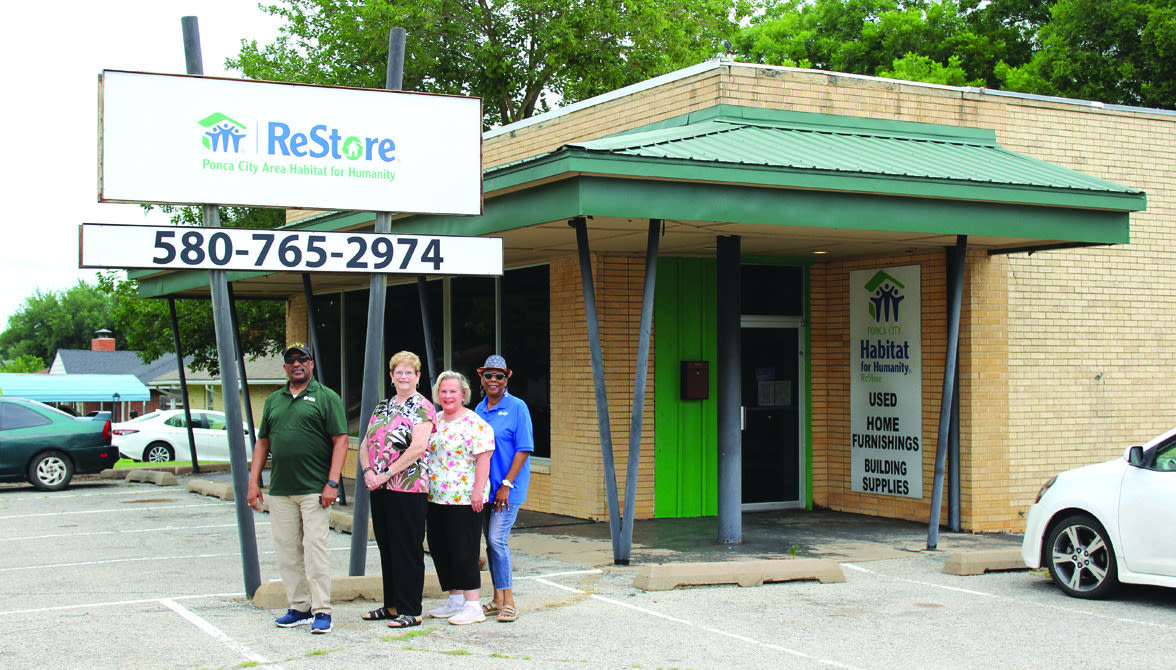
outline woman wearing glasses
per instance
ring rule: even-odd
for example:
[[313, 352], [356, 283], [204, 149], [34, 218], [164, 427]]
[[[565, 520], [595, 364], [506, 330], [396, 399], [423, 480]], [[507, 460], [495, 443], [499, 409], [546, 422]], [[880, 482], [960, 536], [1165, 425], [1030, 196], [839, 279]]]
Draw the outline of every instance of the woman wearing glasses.
[[512, 561], [508, 540], [520, 506], [525, 502], [530, 474], [529, 456], [534, 450], [533, 427], [528, 407], [523, 400], [512, 395], [506, 389], [512, 373], [502, 356], [492, 354], [478, 370], [485, 397], [474, 410], [494, 429], [495, 448], [490, 461], [490, 488], [493, 502], [483, 514], [487, 551], [487, 561], [494, 586], [493, 601], [482, 607], [487, 617], [496, 615], [499, 622], [517, 621], [518, 615], [512, 589]]
[[435, 406], [416, 389], [421, 377], [419, 356], [403, 350], [390, 358], [390, 375], [396, 391], [394, 396], [377, 403], [365, 436], [358, 450], [364, 483], [371, 492], [370, 503], [373, 527], [380, 553], [385, 605], [362, 616], [366, 620], [389, 620], [388, 627], [400, 628], [420, 625], [424, 579], [424, 540], [429, 484], [424, 456], [437, 422]]

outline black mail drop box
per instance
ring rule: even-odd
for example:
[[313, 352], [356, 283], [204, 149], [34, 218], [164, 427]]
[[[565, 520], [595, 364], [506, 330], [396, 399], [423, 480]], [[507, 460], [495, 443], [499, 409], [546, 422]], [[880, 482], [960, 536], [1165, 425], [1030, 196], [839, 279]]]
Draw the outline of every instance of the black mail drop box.
[[707, 361], [681, 361], [681, 400], [696, 400], [709, 399], [709, 365]]

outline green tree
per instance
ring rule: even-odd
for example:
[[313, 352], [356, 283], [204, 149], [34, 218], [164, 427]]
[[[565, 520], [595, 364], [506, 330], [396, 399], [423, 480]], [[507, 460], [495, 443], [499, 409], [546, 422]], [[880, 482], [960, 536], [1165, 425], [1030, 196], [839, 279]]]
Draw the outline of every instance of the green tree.
[[899, 77], [941, 83], [948, 81], [987, 86], [998, 86], [997, 65], [1002, 62], [1016, 66], [1028, 61], [1042, 2], [1030, 0], [996, 0], [986, 5], [977, 0], [785, 0], [773, 4], [741, 31], [735, 41], [741, 58], [762, 63], [798, 66], [869, 75]]
[[393, 3], [385, 0], [287, 0], [263, 9], [285, 21], [274, 43], [243, 42], [239, 55], [226, 63], [254, 79], [376, 88], [384, 87], [389, 32], [394, 26], [407, 29], [403, 85], [405, 90], [478, 96], [482, 98], [487, 126], [521, 120], [557, 104], [567, 104], [705, 60], [716, 53], [723, 39], [735, 36], [739, 22], [751, 12], [751, 0], [646, 0], [640, 3], [617, 0], [411, 0]]
[[0, 335], [0, 359], [27, 359], [33, 357], [52, 362], [58, 349], [88, 349], [96, 331], [103, 328], [110, 329], [118, 339], [119, 331], [111, 312], [112, 302], [99, 287], [80, 281], [75, 286], [63, 291], [38, 291], [26, 299], [20, 308], [10, 316], [5, 330]]
[[1019, 67], [1001, 68], [1006, 89], [1100, 101], [1110, 103], [1176, 109], [1176, 0], [1058, 0], [1053, 6], [1051, 21], [1039, 30], [1040, 48], [1029, 63]]
[[40, 357], [26, 354], [7, 361], [0, 361], [0, 372], [9, 373], [33, 373], [42, 371], [47, 367], [46, 363]]
[[[122, 278], [117, 271], [106, 271], [99, 278], [101, 288], [113, 301], [111, 312], [121, 331], [127, 349], [137, 350], [142, 361], [149, 362], [175, 351], [167, 300], [139, 298], [137, 282]], [[238, 300], [236, 304], [241, 344], [246, 356], [252, 358], [282, 352], [285, 335], [285, 302], [280, 300]], [[192, 355], [192, 368], [210, 371], [214, 376], [220, 372], [212, 310], [209, 299], [176, 299], [176, 308], [181, 344], [185, 356]]]

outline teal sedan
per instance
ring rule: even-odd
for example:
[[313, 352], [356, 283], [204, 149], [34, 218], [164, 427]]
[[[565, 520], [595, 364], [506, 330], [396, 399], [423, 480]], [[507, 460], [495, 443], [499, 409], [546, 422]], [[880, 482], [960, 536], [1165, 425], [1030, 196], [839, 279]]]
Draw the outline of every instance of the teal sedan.
[[119, 458], [118, 450], [111, 446], [111, 430], [109, 421], [96, 421], [90, 418], [77, 418], [42, 403], [25, 399], [0, 396], [0, 481], [28, 480], [35, 488], [50, 491], [64, 489], [75, 474], [94, 473], [113, 466]]

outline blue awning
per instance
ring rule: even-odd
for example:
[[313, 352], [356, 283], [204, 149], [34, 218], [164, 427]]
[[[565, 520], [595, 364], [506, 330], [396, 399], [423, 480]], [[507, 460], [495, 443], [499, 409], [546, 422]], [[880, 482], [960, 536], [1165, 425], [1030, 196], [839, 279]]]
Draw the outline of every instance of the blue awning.
[[0, 373], [0, 394], [10, 397], [26, 398], [43, 402], [112, 402], [117, 394], [119, 402], [150, 400], [150, 389], [132, 375], [80, 374], [34, 374]]

